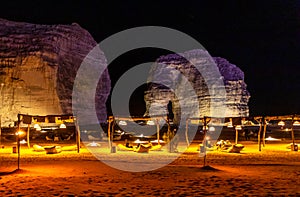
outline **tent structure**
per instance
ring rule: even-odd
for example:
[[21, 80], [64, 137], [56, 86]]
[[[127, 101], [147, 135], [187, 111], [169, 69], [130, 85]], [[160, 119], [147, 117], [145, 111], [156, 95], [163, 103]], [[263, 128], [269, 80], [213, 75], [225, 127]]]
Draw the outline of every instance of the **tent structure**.
[[[139, 121], [152, 121], [152, 124], [150, 125], [156, 125], [157, 141], [159, 145], [160, 141], [160, 135], [159, 130], [160, 132], [159, 121], [162, 120], [167, 120], [167, 117], [162, 116], [146, 117], [119, 117], [109, 116], [108, 121], [108, 144], [111, 151], [112, 152], [113, 135], [115, 128], [115, 124], [112, 123], [115, 121], [132, 121], [130, 122]], [[168, 121], [167, 122], [168, 124]]]
[[27, 145], [29, 149], [30, 147], [30, 128], [33, 127], [38, 130], [40, 130], [41, 129], [40, 124], [49, 125], [56, 125], [60, 128], [66, 128], [66, 124], [74, 124], [76, 129], [75, 128], [76, 139], [77, 151], [79, 154], [80, 150], [80, 131], [77, 122], [76, 117], [71, 114], [53, 115], [41, 116], [37, 115], [19, 114], [18, 115], [18, 123], [17, 121], [18, 127], [18, 131], [20, 131], [21, 125], [27, 125]]
[[[229, 128], [235, 128], [236, 135], [235, 136], [235, 144], [239, 143], [238, 142], [238, 132], [244, 128], [251, 127], [255, 126], [259, 128], [258, 133], [258, 148], [260, 152], [262, 148], [260, 147], [265, 146], [267, 126], [269, 121], [274, 120], [281, 121], [282, 123], [280, 124], [285, 124], [284, 121], [292, 121], [291, 128], [292, 150], [296, 151], [297, 149], [295, 142], [294, 127], [299, 126], [300, 128], [300, 115], [286, 115], [282, 116], [266, 116], [244, 117], [228, 117], [224, 118], [212, 117], [196, 117], [188, 118], [186, 121], [186, 131], [185, 135], [186, 137], [186, 141], [189, 146], [190, 143], [188, 137], [188, 126], [190, 122], [198, 123], [198, 124], [203, 126], [204, 137], [206, 134], [208, 129], [207, 125], [213, 120], [220, 120], [214, 123], [219, 125], [220, 126], [225, 126]], [[204, 146], [206, 143], [203, 142]], [[205, 141], [205, 136], [204, 139]]]
[[[298, 115], [294, 114], [294, 115], [273, 116], [259, 116], [254, 118], [258, 121], [259, 121], [260, 125], [259, 133], [258, 135], [259, 151], [261, 151], [261, 144], [262, 142], [264, 147], [265, 145], [265, 139], [268, 122], [272, 120], [276, 120], [280, 122], [280, 123], [277, 125], [282, 126], [285, 124], [285, 121], [291, 121], [291, 131], [292, 145], [291, 149], [294, 151], [296, 151], [298, 150], [296, 144], [295, 145], [295, 140], [294, 127], [296, 126], [300, 126], [300, 115]], [[261, 132], [262, 134], [262, 141], [261, 138]], [[282, 125], [279, 124], [281, 123]]]

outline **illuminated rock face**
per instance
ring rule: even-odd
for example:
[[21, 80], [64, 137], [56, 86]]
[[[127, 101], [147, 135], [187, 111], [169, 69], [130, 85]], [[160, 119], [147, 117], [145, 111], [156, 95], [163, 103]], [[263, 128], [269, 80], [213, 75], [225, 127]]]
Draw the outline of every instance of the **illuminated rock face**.
[[[84, 58], [97, 43], [88, 32], [76, 24], [68, 25], [41, 25], [9, 21], [0, 19], [0, 94], [1, 98], [0, 103], [0, 111], [2, 126], [7, 126], [17, 119], [17, 114], [20, 113], [38, 115], [44, 115], [68, 113], [72, 113], [72, 95], [73, 83], [76, 76], [76, 73]], [[98, 118], [102, 121], [106, 121], [106, 108], [105, 103], [110, 90], [110, 78], [106, 69], [99, 82], [95, 99]], [[106, 60], [103, 54], [100, 64], [106, 65]]]
[[[200, 50], [191, 50], [180, 55], [174, 54], [163, 56], [157, 59], [156, 63], [152, 69], [149, 80], [153, 81], [154, 78], [159, 78], [166, 84], [173, 84], [173, 86], [177, 88], [177, 92], [183, 92], [186, 87], [186, 82], [182, 83], [182, 78], [186, 78], [191, 83], [192, 89], [195, 93], [193, 98], [184, 94], [180, 96], [177, 95], [172, 91], [164, 86], [155, 84], [150, 85], [148, 91], [145, 92], [146, 111], [146, 115], [161, 115], [167, 113], [167, 105], [169, 100], [173, 102], [174, 121], [178, 123], [180, 117], [184, 119], [188, 117], [198, 117], [199, 114], [185, 114], [183, 108], [195, 107], [195, 101], [199, 102], [199, 107], [200, 116], [212, 116], [212, 105], [217, 113], [222, 110], [222, 116], [233, 117], [244, 117], [249, 115], [248, 100], [249, 102], [250, 95], [246, 88], [247, 87], [244, 81], [244, 73], [236, 66], [230, 63], [225, 59], [220, 57], [212, 58], [206, 51]], [[184, 57], [188, 58], [193, 64], [198, 66], [205, 70], [208, 67], [216, 63], [217, 67], [216, 69], [220, 75], [216, 75], [212, 72], [208, 71], [205, 77], [189, 62]], [[213, 90], [217, 92], [223, 88], [224, 95], [218, 95], [218, 93], [213, 93], [209, 91], [207, 84], [205, 80], [218, 81], [219, 79], [224, 86], [215, 86]], [[183, 76], [179, 76], [177, 71], [179, 71]], [[179, 100], [182, 100], [181, 105], [185, 106], [180, 106]]]

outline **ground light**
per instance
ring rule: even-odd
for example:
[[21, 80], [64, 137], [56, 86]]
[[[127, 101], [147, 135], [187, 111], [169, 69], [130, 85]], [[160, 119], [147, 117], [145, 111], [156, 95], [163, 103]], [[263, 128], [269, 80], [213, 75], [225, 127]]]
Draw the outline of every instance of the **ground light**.
[[15, 132], [16, 137], [17, 145], [18, 162], [18, 166], [17, 168], [19, 171], [20, 167], [20, 137], [26, 134], [25, 133], [25, 132], [21, 130], [20, 131], [20, 127], [16, 133]]

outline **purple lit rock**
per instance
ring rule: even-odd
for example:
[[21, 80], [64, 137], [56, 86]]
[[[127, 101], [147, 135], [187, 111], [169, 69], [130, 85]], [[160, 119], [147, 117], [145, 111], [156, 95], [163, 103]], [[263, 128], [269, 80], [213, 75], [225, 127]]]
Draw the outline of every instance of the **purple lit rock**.
[[[0, 86], [2, 124], [6, 126], [16, 120], [18, 113], [40, 115], [72, 113], [72, 93], [73, 85], [76, 73], [86, 55], [96, 46], [96, 42], [88, 32], [77, 24], [67, 25], [44, 25], [32, 24], [21, 22], [14, 22], [0, 19]], [[95, 98], [98, 117], [102, 122], [106, 120], [106, 108], [105, 103], [110, 91], [110, 80], [107, 69], [102, 76], [99, 82]], [[106, 59], [103, 54], [100, 63], [102, 65], [106, 65]]]
[[[149, 90], [145, 92], [145, 100], [147, 108], [146, 115], [162, 115], [167, 113], [166, 107], [169, 100], [173, 101], [173, 109], [175, 116], [175, 122], [178, 122], [180, 117], [199, 117], [199, 114], [185, 114], [185, 111], [192, 111], [193, 107], [197, 106], [195, 102], [199, 102], [199, 106], [200, 116], [211, 116], [216, 114], [212, 114], [211, 106], [214, 106], [214, 111], [225, 111], [222, 115], [231, 117], [248, 116], [249, 112], [248, 103], [250, 95], [246, 88], [247, 87], [244, 81], [244, 73], [236, 66], [227, 61], [226, 59], [219, 57], [212, 58], [207, 51], [198, 49], [198, 50], [187, 51], [181, 54], [171, 54], [158, 58], [150, 73], [149, 81], [158, 80], [166, 86], [155, 84], [150, 85]], [[183, 77], [191, 84], [192, 89], [189, 93], [186, 88], [187, 81], [183, 82]], [[176, 87], [178, 95], [165, 86], [172, 87]], [[214, 88], [214, 92], [210, 92], [208, 86], [208, 81]], [[222, 92], [222, 89], [224, 94], [220, 96], [217, 91]], [[194, 65], [202, 71], [200, 73]], [[190, 94], [191, 91], [195, 92], [194, 95]], [[215, 66], [215, 69], [207, 69]], [[225, 110], [221, 107], [225, 106]], [[181, 73], [179, 75], [177, 71]], [[178, 102], [181, 100], [181, 104]]]

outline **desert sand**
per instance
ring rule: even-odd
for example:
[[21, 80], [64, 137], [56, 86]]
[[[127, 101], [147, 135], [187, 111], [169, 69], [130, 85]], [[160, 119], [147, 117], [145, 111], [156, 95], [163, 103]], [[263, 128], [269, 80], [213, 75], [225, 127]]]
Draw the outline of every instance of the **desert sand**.
[[[212, 151], [207, 153], [207, 163], [210, 167], [203, 168], [203, 159], [197, 150], [197, 143], [193, 144], [184, 152], [179, 148], [179, 153], [169, 153], [165, 150], [158, 152], [151, 152], [146, 154], [121, 152], [104, 154], [104, 160], [120, 160], [124, 157], [143, 157], [155, 161], [160, 161], [170, 156], [179, 156], [176, 160], [165, 166], [158, 169], [144, 172], [134, 172], [122, 171], [111, 167], [94, 157], [84, 146], [79, 153], [75, 151], [63, 151], [58, 154], [47, 154], [43, 152], [35, 152], [23, 145], [21, 148], [20, 171], [14, 171], [17, 167], [17, 154], [12, 154], [12, 147], [7, 146], [0, 150], [0, 196], [202, 196], [206, 195], [215, 196], [241, 196], [245, 195], [252, 196], [300, 196], [300, 184], [299, 180], [300, 170], [300, 152], [292, 151], [286, 148], [286, 143], [266, 144], [259, 153], [256, 142], [242, 142], [245, 146], [241, 153], [231, 153]], [[133, 158], [131, 162], [137, 162]]]

